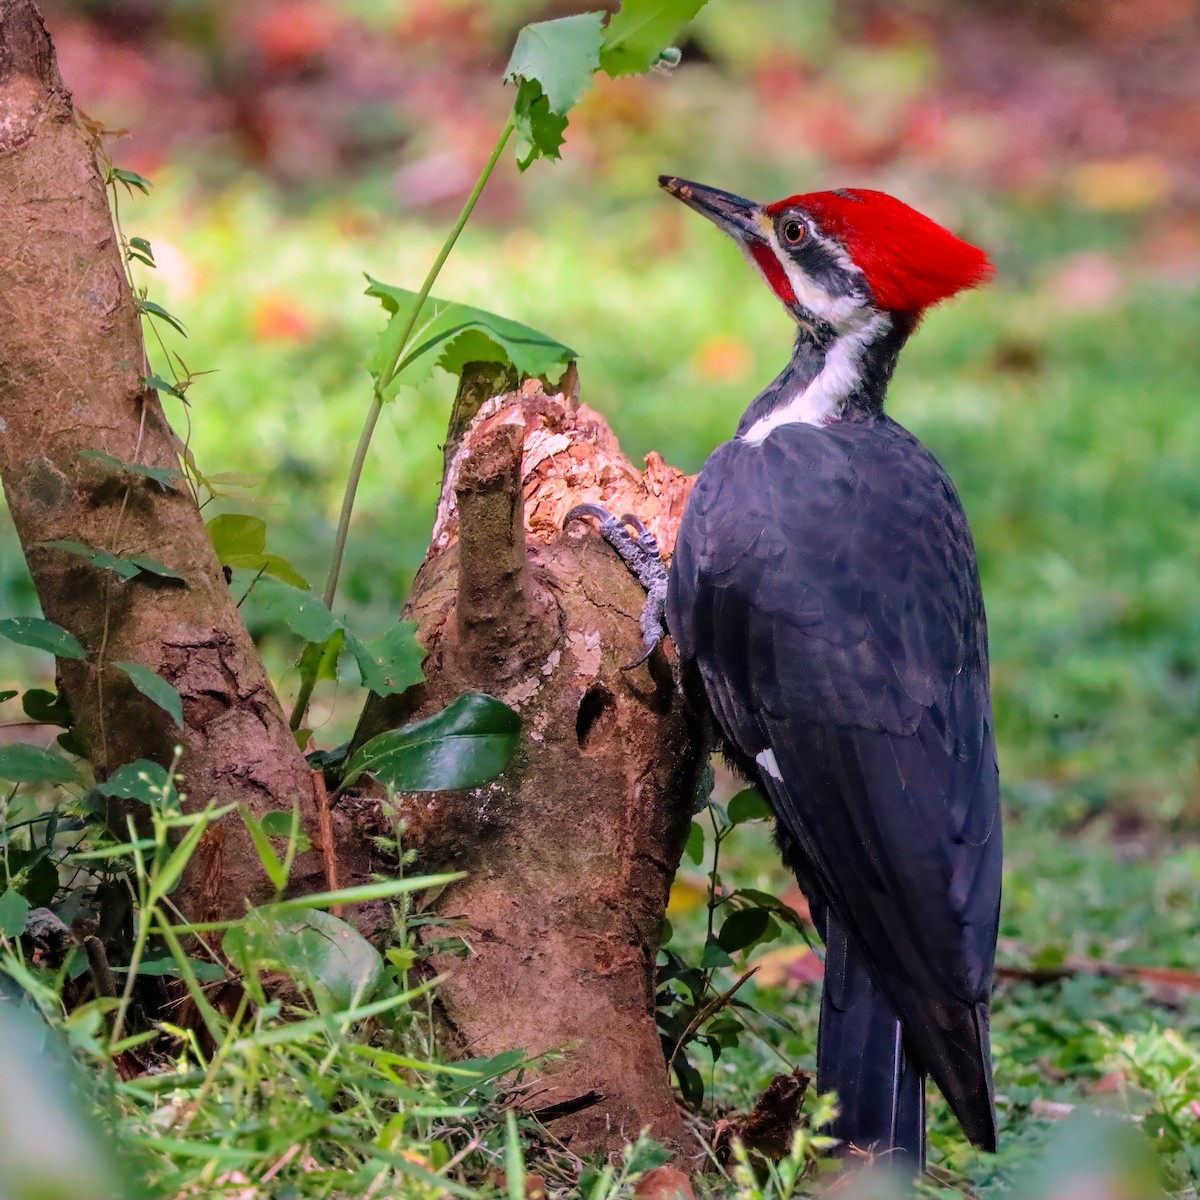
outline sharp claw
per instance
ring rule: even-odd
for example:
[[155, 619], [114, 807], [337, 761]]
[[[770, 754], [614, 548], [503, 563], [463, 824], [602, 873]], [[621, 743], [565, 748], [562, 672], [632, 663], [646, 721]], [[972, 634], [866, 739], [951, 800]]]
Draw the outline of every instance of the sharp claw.
[[586, 517], [594, 517], [602, 522], [615, 519], [611, 513], [601, 505], [594, 503], [583, 503], [572, 508], [566, 515], [563, 522], [564, 528], [573, 521], [582, 519]]
[[644, 664], [650, 658], [659, 643], [655, 642], [639, 656], [630, 662], [621, 666], [620, 670], [625, 671], [631, 671]]
[[621, 517], [621, 521], [626, 525], [633, 527], [639, 535], [644, 535], [649, 533], [648, 528], [636, 514], [630, 513], [626, 513]]

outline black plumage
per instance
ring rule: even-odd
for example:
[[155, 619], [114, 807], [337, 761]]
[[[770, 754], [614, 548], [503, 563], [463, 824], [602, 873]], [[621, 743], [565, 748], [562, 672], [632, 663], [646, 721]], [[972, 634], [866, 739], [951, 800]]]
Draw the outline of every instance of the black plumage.
[[817, 1085], [840, 1092], [843, 1112], [833, 1132], [844, 1140], [908, 1153], [924, 1162], [923, 1076], [932, 1075], [973, 1143], [992, 1150], [996, 1142], [988, 1017], [1000, 892], [1001, 836], [985, 618], [970, 530], [954, 488], [932, 454], [874, 404], [852, 407], [828, 424], [783, 423], [758, 442], [740, 437], [717, 448], [698, 478], [680, 530], [671, 569], [665, 620], [679, 652], [686, 691], [707, 703], [728, 756], [768, 794], [778, 818], [779, 843], [808, 897], [827, 946]]

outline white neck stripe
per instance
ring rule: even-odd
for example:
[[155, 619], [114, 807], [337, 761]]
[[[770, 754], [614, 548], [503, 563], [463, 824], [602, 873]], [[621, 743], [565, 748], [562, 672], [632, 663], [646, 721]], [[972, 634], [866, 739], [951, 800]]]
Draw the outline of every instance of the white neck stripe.
[[821, 370], [812, 380], [790, 395], [780, 396], [782, 403], [771, 412], [759, 419], [741, 436], [741, 440], [759, 445], [774, 429], [789, 423], [804, 423], [822, 428], [836, 417], [844, 404], [861, 383], [864, 354], [867, 346], [886, 330], [891, 321], [884, 313], [876, 313], [858, 329], [838, 337], [829, 347]]

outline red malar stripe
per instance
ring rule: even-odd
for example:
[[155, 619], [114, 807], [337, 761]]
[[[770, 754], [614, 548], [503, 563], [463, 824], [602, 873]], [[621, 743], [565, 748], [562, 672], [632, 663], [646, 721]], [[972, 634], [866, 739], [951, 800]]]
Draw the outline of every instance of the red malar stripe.
[[784, 304], [794, 304], [796, 300], [789, 278], [774, 253], [766, 243], [754, 239], [749, 245], [756, 263], [777, 296]]

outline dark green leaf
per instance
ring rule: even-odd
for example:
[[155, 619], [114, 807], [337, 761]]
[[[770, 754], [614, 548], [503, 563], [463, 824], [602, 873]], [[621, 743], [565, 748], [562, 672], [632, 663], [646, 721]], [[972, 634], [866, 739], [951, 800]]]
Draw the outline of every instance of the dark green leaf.
[[521, 374], [531, 376], [547, 375], [555, 366], [564, 366], [577, 357], [572, 349], [529, 327], [478, 308], [429, 297], [422, 308], [410, 345], [390, 383], [380, 377], [401, 350], [399, 340], [418, 297], [416, 293], [368, 278], [367, 294], [379, 298], [392, 317], [379, 337], [368, 367], [387, 399], [393, 397], [399, 386], [420, 382], [437, 365], [456, 373], [469, 361], [511, 362]]
[[306, 642], [324, 643], [344, 627], [317, 596], [280, 581], [266, 579], [254, 591], [255, 608], [263, 614], [285, 625]]
[[150, 479], [164, 488], [169, 488], [176, 491], [181, 490], [180, 482], [184, 477], [180, 469], [164, 466], [156, 467], [138, 463], [127, 462], [115, 456], [96, 450], [87, 450], [79, 452], [79, 457], [96, 462], [115, 472], [129, 474]]
[[[183, 973], [179, 964], [173, 958], [165, 957], [145, 960], [138, 966], [138, 977], [182, 977]], [[215, 982], [227, 978], [227, 971], [218, 963], [208, 960], [200, 960], [189, 956], [186, 960], [190, 967], [193, 975], [202, 982]], [[122, 969], [116, 968], [117, 973], [122, 973]]]
[[178, 690], [154, 671], [144, 665], [128, 661], [115, 661], [110, 665], [126, 674], [136, 689], [166, 712], [182, 730], [183, 726], [182, 701]]
[[685, 24], [696, 16], [707, 0], [624, 0], [620, 9], [613, 17], [608, 25], [600, 52], [600, 67], [613, 77], [648, 71], [672, 45]]
[[164, 392], [186, 402], [186, 397], [183, 391], [176, 385], [169, 382], [156, 374], [140, 378], [143, 386]]
[[691, 1109], [699, 1109], [703, 1103], [704, 1095], [704, 1087], [703, 1078], [698, 1070], [689, 1063], [680, 1052], [676, 1057], [674, 1068], [675, 1073], [683, 1100]]
[[745, 908], [734, 911], [726, 918], [717, 937], [721, 948], [730, 953], [744, 949], [759, 939], [767, 930], [770, 919], [769, 911], [761, 908]]
[[328, 998], [340, 1009], [369, 998], [383, 977], [383, 960], [379, 953], [346, 922], [317, 909], [300, 908], [276, 913], [270, 905], [254, 911], [226, 933], [222, 950], [247, 974], [271, 964], [281, 967], [295, 980]]
[[132, 579], [142, 572], [146, 572], [177, 580], [184, 579], [177, 571], [146, 555], [120, 557], [69, 539], [57, 539], [36, 544], [41, 547], [56, 549], [84, 559], [96, 567], [112, 571], [124, 580]]
[[737, 825], [752, 820], [771, 818], [774, 815], [769, 803], [756, 788], [749, 788], [739, 792], [728, 802], [727, 813], [730, 824]]
[[81, 660], [85, 657], [84, 650], [76, 637], [58, 625], [42, 618], [25, 617], [0, 619], [0, 636], [16, 643], [47, 651], [59, 658]]
[[24, 931], [31, 907], [29, 901], [17, 891], [9, 888], [0, 895], [0, 935], [10, 938], [19, 937]]
[[0, 692], [0, 703], [4, 702], [13, 698], [19, 693], [14, 689], [7, 689]]
[[768, 910], [787, 924], [802, 932], [808, 932], [808, 927], [803, 919], [794, 909], [775, 896], [757, 889], [741, 888], [732, 893], [727, 899], [748, 901], [751, 905]]
[[673, 937], [674, 931], [670, 920], [664, 917], [659, 934], [659, 942], [660, 948], [669, 944]]
[[69, 709], [64, 699], [57, 693], [42, 689], [33, 688], [26, 691], [22, 699], [22, 708], [26, 715], [35, 722], [68, 728], [71, 722]]
[[376, 736], [359, 748], [347, 762], [343, 778], [343, 787], [368, 770], [386, 785], [400, 791], [455, 790], [480, 786], [494, 779], [510, 761], [518, 743], [521, 722], [518, 714], [493, 697], [479, 693], [466, 693], [431, 718]]
[[173, 787], [168, 770], [157, 763], [143, 758], [120, 767], [105, 780], [95, 785], [95, 790], [104, 795], [127, 800], [137, 800], [152, 806], [161, 806], [165, 798], [170, 795]]
[[625, 1150], [626, 1170], [629, 1176], [643, 1174], [669, 1162], [674, 1158], [676, 1152], [663, 1146], [645, 1134]]
[[561, 115], [567, 114], [590, 84], [600, 62], [600, 48], [604, 38], [602, 24], [604, 13], [591, 12], [527, 25], [519, 33], [504, 78], [518, 84], [523, 80], [534, 80], [538, 82], [552, 112]]
[[352, 634], [347, 633], [346, 641], [358, 664], [364, 685], [373, 693], [383, 696], [397, 694], [424, 680], [422, 665], [427, 652], [416, 639], [417, 623], [410, 621], [400, 621], [381, 637], [365, 643]]
[[150, 242], [144, 238], [135, 236], [128, 239], [129, 250], [132, 256], [152, 267], [156, 266], [152, 248]]
[[703, 827], [697, 822], [693, 821], [690, 826], [685, 847], [686, 854], [694, 865], [699, 865], [703, 861], [705, 839]]
[[706, 942], [701, 959], [701, 966], [705, 968], [715, 968], [731, 966], [733, 961], [728, 953], [715, 938]]
[[297, 814], [293, 812], [280, 810], [268, 812], [262, 818], [261, 827], [264, 834], [268, 837], [291, 839], [294, 835], [297, 845], [297, 853], [305, 853], [311, 846], [311, 842], [300, 826]]
[[162, 306], [155, 302], [140, 296], [136, 301], [139, 310], [145, 314], [162, 318], [183, 336], [187, 336], [186, 330], [182, 323], [172, 314]]
[[527, 80], [521, 83], [513, 111], [516, 132], [515, 151], [519, 170], [523, 172], [539, 158], [557, 160], [561, 158], [560, 148], [564, 140], [567, 118], [551, 111], [549, 102], [537, 81]]
[[76, 770], [72, 764], [53, 751], [22, 743], [16, 743], [0, 747], [0, 777], [13, 783], [45, 783], [64, 784], [76, 781]]

